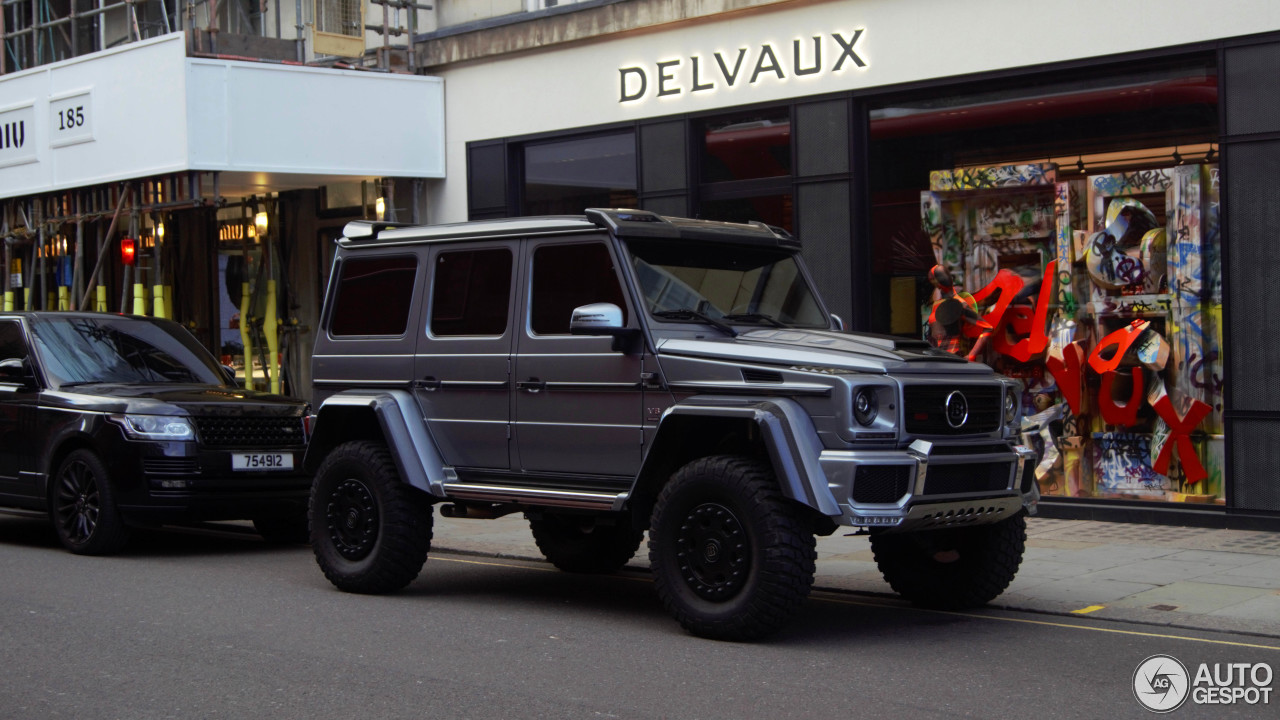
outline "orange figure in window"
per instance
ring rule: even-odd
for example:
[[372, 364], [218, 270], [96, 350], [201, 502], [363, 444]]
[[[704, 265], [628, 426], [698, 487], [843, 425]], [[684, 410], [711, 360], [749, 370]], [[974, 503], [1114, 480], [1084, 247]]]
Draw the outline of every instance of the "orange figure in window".
[[[929, 272], [929, 280], [939, 292], [940, 298], [934, 302], [927, 324], [928, 330], [927, 339], [933, 346], [953, 354], [963, 354], [970, 362], [976, 358], [993, 330], [993, 326], [978, 314], [977, 303], [971, 294], [957, 291], [949, 274], [941, 265], [935, 265]], [[965, 349], [971, 339], [975, 339], [966, 354]]]

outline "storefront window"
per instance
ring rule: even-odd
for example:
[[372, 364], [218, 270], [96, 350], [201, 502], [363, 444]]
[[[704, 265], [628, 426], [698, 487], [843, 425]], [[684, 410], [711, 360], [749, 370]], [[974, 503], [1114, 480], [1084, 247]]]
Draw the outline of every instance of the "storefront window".
[[789, 108], [781, 107], [749, 114], [737, 114], [703, 121], [703, 149], [701, 167], [701, 182], [709, 183], [779, 177], [791, 175], [791, 156]]
[[1025, 383], [1023, 440], [1041, 453], [1036, 475], [1044, 495], [1223, 504], [1222, 346], [1216, 148], [1216, 73], [1206, 64], [1098, 80], [1075, 79], [1026, 91], [885, 104], [871, 114], [874, 254], [883, 331], [920, 335], [939, 347], [983, 361]]
[[625, 132], [570, 140], [524, 145], [523, 213], [527, 215], [579, 214], [588, 207], [634, 207], [638, 206], [636, 150], [634, 132]]
[[703, 219], [743, 223], [757, 221], [792, 231], [793, 197], [792, 193], [783, 193], [735, 199], [705, 200], [700, 204], [699, 216]]

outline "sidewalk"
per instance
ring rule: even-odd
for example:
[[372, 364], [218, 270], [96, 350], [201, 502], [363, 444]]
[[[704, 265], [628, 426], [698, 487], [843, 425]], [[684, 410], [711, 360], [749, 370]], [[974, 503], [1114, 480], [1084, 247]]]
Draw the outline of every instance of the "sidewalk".
[[[1237, 632], [1280, 638], [1280, 534], [1267, 532], [1160, 526], [1063, 519], [1029, 518], [1027, 550], [1019, 573], [1007, 591], [990, 605], [1015, 610], [1187, 628]], [[517, 513], [497, 520], [462, 520], [436, 517], [433, 550], [499, 557], [542, 559], [523, 517]], [[895, 596], [877, 569], [866, 537], [845, 536], [843, 527], [832, 536], [819, 539], [815, 589], [873, 595]], [[647, 567], [647, 546], [643, 544], [630, 566]]]

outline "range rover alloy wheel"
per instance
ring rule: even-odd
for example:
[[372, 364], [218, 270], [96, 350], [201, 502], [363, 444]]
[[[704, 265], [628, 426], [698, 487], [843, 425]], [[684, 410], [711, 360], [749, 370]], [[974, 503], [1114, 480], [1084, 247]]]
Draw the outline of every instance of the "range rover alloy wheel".
[[310, 538], [317, 562], [331, 583], [347, 592], [374, 594], [393, 592], [406, 586], [416, 578], [426, 560], [432, 536], [432, 507], [419, 492], [402, 481], [387, 446], [372, 441], [354, 441], [340, 445], [330, 452], [316, 473], [310, 501]]
[[119, 552], [127, 542], [130, 532], [118, 513], [106, 468], [96, 454], [87, 449], [78, 449], [69, 454], [59, 466], [50, 490], [50, 515], [61, 543], [73, 553], [85, 555], [109, 555]]
[[1024, 516], [1018, 515], [993, 524], [903, 533], [871, 535], [871, 548], [882, 575], [894, 590], [908, 600], [920, 606], [944, 609], [972, 608], [986, 604], [1004, 591], [1016, 575], [1025, 549], [1026, 521]]
[[650, 561], [657, 591], [667, 610], [691, 633], [705, 637], [730, 640], [754, 640], [774, 632], [798, 610], [812, 587], [816, 557], [814, 537], [794, 505], [782, 496], [769, 468], [754, 459], [736, 456], [715, 456], [695, 460], [679, 470], [661, 492], [653, 513], [650, 531]]

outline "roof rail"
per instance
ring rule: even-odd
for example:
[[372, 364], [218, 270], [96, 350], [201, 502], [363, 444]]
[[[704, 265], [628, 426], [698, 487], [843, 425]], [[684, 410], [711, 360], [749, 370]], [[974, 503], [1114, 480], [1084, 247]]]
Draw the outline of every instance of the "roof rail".
[[371, 240], [376, 239], [379, 233], [387, 229], [413, 226], [412, 223], [391, 222], [385, 221], [355, 220], [347, 223], [343, 230], [343, 236], [352, 240]]

